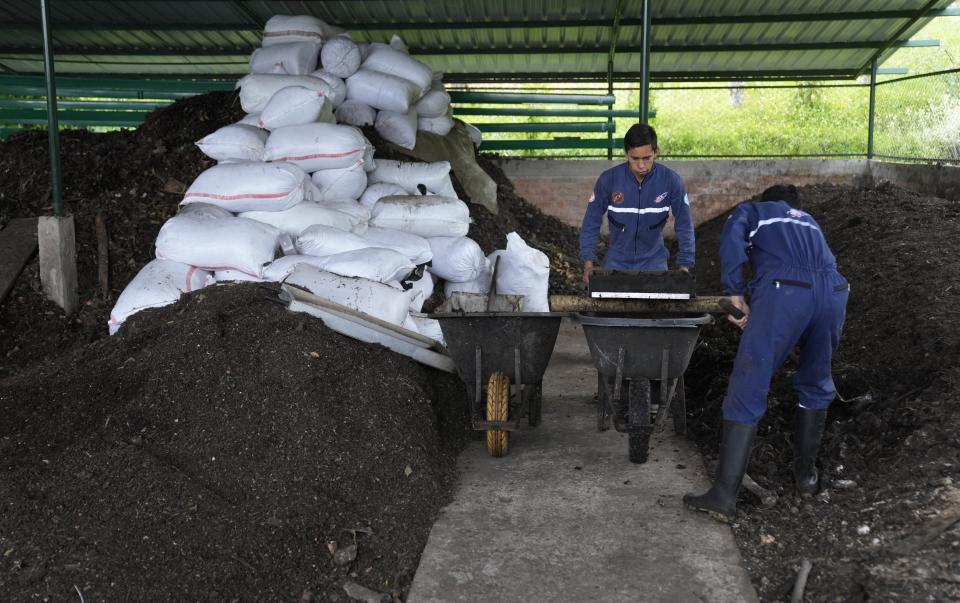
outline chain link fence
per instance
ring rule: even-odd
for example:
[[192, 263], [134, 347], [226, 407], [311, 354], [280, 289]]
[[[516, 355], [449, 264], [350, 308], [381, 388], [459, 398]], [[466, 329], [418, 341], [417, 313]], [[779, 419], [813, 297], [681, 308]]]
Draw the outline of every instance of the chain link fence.
[[877, 83], [875, 99], [874, 157], [882, 159], [950, 163], [960, 163], [960, 69], [943, 71], [899, 78]]
[[[657, 128], [662, 157], [677, 159], [721, 159], [864, 158], [868, 157], [870, 88], [867, 77], [854, 82], [788, 82], [673, 84], [655, 84], [650, 93], [651, 123]], [[960, 163], [960, 69], [879, 80], [875, 90], [873, 157], [881, 159], [950, 163]], [[484, 134], [484, 140], [543, 140], [560, 138], [574, 146], [577, 140], [585, 141], [583, 148], [568, 148], [504, 151], [498, 153], [517, 157], [606, 158], [608, 152], [597, 144], [608, 138], [615, 141], [611, 155], [616, 158], [623, 152], [618, 142], [637, 118], [615, 117], [613, 135], [591, 134], [576, 135], [496, 133]], [[613, 90], [616, 100], [612, 110], [636, 112], [639, 105], [639, 90], [620, 83]], [[607, 94], [606, 85], [567, 86], [511, 87], [513, 91], [543, 91], [572, 93]], [[485, 121], [563, 121], [563, 118], [521, 118], [487, 117]]]

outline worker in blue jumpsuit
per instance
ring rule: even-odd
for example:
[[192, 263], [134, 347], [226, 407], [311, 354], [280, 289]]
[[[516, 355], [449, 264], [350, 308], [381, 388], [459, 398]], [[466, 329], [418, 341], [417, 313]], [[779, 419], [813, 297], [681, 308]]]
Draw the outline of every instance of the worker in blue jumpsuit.
[[603, 215], [607, 217], [609, 236], [608, 249], [601, 266], [607, 269], [656, 271], [666, 271], [669, 253], [663, 242], [662, 231], [670, 213], [674, 215], [674, 226], [679, 245], [677, 267], [688, 272], [695, 264], [695, 238], [689, 200], [681, 178], [675, 171], [655, 162], [658, 152], [656, 131], [646, 123], [632, 125], [624, 137], [626, 162], [603, 172], [597, 181], [586, 208], [580, 235], [580, 256], [584, 264], [583, 281], [588, 284], [597, 258], [596, 251]]
[[[831, 359], [841, 337], [850, 285], [837, 270], [835, 259], [818, 224], [810, 215], [793, 207], [799, 200], [795, 186], [775, 186], [763, 192], [760, 202], [743, 202], [730, 213], [721, 236], [720, 248], [722, 285], [734, 304], [745, 314], [741, 319], [727, 318], [743, 331], [723, 406], [723, 434], [715, 480], [710, 490], [702, 496], [686, 495], [682, 499], [689, 508], [706, 512], [723, 521], [732, 521], [736, 512], [736, 497], [749, 460], [757, 425], [767, 409], [767, 395], [772, 377], [795, 347], [799, 346], [799, 366], [793, 383], [800, 401], [794, 419], [794, 472], [796, 492], [806, 497], [817, 493], [819, 482], [816, 459], [829, 405], [837, 394], [831, 374]], [[754, 278], [746, 285], [743, 269], [748, 262]], [[749, 291], [750, 303], [744, 301]]]

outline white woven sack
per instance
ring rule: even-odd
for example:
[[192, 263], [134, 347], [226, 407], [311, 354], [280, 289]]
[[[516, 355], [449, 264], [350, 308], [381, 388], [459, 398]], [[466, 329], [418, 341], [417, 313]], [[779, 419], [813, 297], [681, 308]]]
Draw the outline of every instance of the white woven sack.
[[312, 76], [320, 79], [327, 83], [330, 88], [330, 93], [329, 100], [331, 105], [335, 108], [342, 104], [346, 98], [346, 85], [343, 79], [332, 73], [323, 69], [318, 69], [309, 74]]
[[317, 40], [308, 42], [276, 44], [254, 50], [250, 58], [250, 67], [251, 73], [302, 75], [308, 74], [316, 69], [321, 45]]
[[315, 17], [303, 15], [292, 16], [288, 15], [275, 15], [269, 19], [265, 25], [262, 42], [262, 46], [266, 47], [279, 44], [302, 42], [312, 42], [319, 43], [324, 40], [343, 33], [343, 29], [329, 25]]
[[542, 252], [527, 245], [523, 239], [515, 232], [507, 234], [507, 248], [500, 254], [500, 261], [497, 270], [497, 293], [507, 294], [524, 295], [523, 309], [527, 312], [550, 312], [548, 298], [550, 266], [548, 256]]
[[420, 194], [419, 185], [423, 185], [429, 193], [453, 197], [457, 197], [449, 175], [451, 166], [449, 162], [443, 161], [427, 163], [419, 162], [404, 162], [380, 159], [377, 163], [377, 167], [370, 173], [369, 178], [370, 183], [392, 183], [400, 186], [410, 195]]
[[299, 86], [320, 92], [326, 97], [331, 95], [330, 87], [324, 80], [307, 75], [249, 74], [240, 79], [235, 86], [240, 89], [241, 106], [246, 113], [260, 113], [274, 94], [280, 89], [292, 86]]
[[214, 272], [215, 279], [217, 283], [226, 282], [267, 282], [272, 279], [262, 278], [244, 273], [239, 271], [227, 269], [229, 270], [219, 270]]
[[400, 36], [393, 34], [388, 45], [392, 48], [405, 54], [409, 55], [409, 50], [406, 44]]
[[449, 94], [443, 90], [431, 89], [419, 100], [415, 103], [415, 108], [419, 117], [439, 117], [446, 116], [451, 106], [451, 99]]
[[326, 98], [322, 92], [299, 86], [290, 86], [279, 90], [270, 98], [260, 114], [258, 125], [262, 128], [272, 131], [281, 127], [302, 125], [318, 121], [325, 104], [327, 104]]
[[276, 259], [268, 265], [264, 267], [263, 274], [265, 279], [272, 282], [282, 282], [295, 268], [298, 264], [305, 263], [316, 266], [323, 260], [323, 257], [297, 254], [283, 256]]
[[367, 69], [361, 69], [346, 79], [347, 91], [347, 100], [351, 100], [366, 104], [376, 109], [404, 113], [410, 110], [419, 94], [417, 86], [409, 81], [397, 76]]
[[432, 296], [435, 285], [435, 280], [428, 270], [424, 270], [421, 278], [410, 283], [412, 288], [422, 292], [421, 296], [416, 297], [410, 307], [410, 312], [420, 312], [426, 300]]
[[371, 247], [338, 253], [333, 255], [324, 256], [317, 266], [322, 269], [343, 276], [364, 278], [383, 283], [398, 281], [406, 277], [416, 268], [405, 256], [391, 249]]
[[476, 278], [470, 281], [463, 282], [445, 281], [444, 286], [444, 295], [449, 298], [456, 292], [461, 292], [483, 294], [489, 293], [492, 280], [491, 264], [489, 260], [485, 259], [482, 270]]
[[417, 92], [415, 98], [421, 98], [431, 87], [433, 74], [431, 69], [423, 63], [398, 50], [392, 48], [388, 45], [379, 43], [371, 43], [369, 55], [364, 59], [361, 68], [393, 75], [411, 82], [416, 86]]
[[156, 256], [161, 259], [168, 259], [199, 267], [210, 271], [232, 269], [256, 276], [262, 276], [263, 267], [276, 257], [281, 235], [279, 230], [267, 224], [239, 217], [207, 217], [197, 212], [188, 212], [174, 216], [165, 222], [159, 231], [156, 242]]
[[367, 173], [364, 169], [363, 160], [359, 160], [350, 167], [315, 171], [310, 178], [320, 191], [320, 201], [340, 199], [359, 199], [367, 187]]
[[359, 235], [324, 225], [317, 224], [307, 228], [296, 238], [296, 249], [299, 254], [313, 256], [325, 256], [376, 246], [369, 241]]
[[181, 206], [199, 202], [218, 206], [234, 213], [249, 211], [283, 211], [301, 202], [304, 198], [306, 184], [310, 182], [306, 173], [295, 165], [288, 163], [245, 162], [216, 165], [202, 172], [186, 191]]
[[212, 284], [216, 281], [210, 272], [185, 264], [168, 260], [154, 259], [145, 265], [128, 284], [118, 298], [110, 314], [108, 325], [110, 335], [115, 334], [128, 317], [144, 309], [159, 307], [172, 304], [178, 301], [182, 293], [186, 293], [200, 289]]
[[460, 237], [433, 237], [427, 239], [433, 253], [433, 260], [430, 271], [437, 276], [445, 280], [453, 282], [466, 282], [476, 280], [487, 268], [487, 258], [478, 244], [468, 237], [462, 236]]
[[343, 232], [349, 231], [353, 226], [354, 220], [348, 215], [319, 203], [310, 201], [304, 201], [285, 211], [277, 212], [268, 212], [258, 211], [241, 213], [240, 216], [270, 225], [285, 233], [295, 237], [299, 236], [303, 231], [314, 225], [321, 225], [337, 229]]
[[410, 301], [417, 294], [411, 290], [405, 291], [369, 279], [344, 277], [327, 272], [305, 263], [299, 263], [283, 282], [303, 288], [324, 299], [346, 306], [396, 325], [402, 325], [409, 312]]
[[245, 115], [242, 119], [234, 125], [244, 125], [253, 127], [258, 129], [262, 129], [259, 125], [259, 113], [250, 113]]
[[336, 122], [356, 126], [371, 126], [375, 123], [376, 117], [376, 110], [370, 106], [358, 101], [346, 100], [335, 109]]
[[320, 52], [320, 63], [323, 69], [340, 78], [348, 78], [358, 71], [362, 61], [361, 48], [347, 36], [337, 36], [327, 40]]
[[363, 158], [365, 171], [369, 172], [375, 169], [377, 164], [375, 158], [374, 159], [375, 150], [372, 144], [365, 137], [366, 143], [366, 147]]
[[232, 124], [221, 128], [197, 141], [196, 145], [206, 156], [219, 161], [246, 162], [261, 161], [265, 142], [268, 136], [267, 132], [259, 128], [240, 124]]
[[398, 230], [370, 227], [362, 236], [372, 246], [392, 249], [404, 255], [415, 265], [425, 264], [433, 259], [433, 253], [428, 240], [420, 236]]
[[[409, 192], [403, 187], [398, 184], [383, 182], [368, 185], [358, 201], [364, 206], [371, 209], [379, 199], [388, 196], [406, 195]], [[372, 172], [368, 176], [368, 183], [371, 178]], [[380, 160], [381, 163], [386, 160]]]
[[374, 206], [371, 212], [370, 226], [395, 229], [425, 237], [465, 236], [469, 230], [470, 219], [467, 205], [458, 199], [439, 195], [429, 196], [393, 196], [381, 198]]
[[383, 110], [378, 113], [375, 123], [375, 129], [384, 139], [406, 149], [413, 149], [416, 144], [417, 126], [418, 126], [416, 112], [412, 109], [405, 113], [399, 113]]
[[430, 132], [442, 136], [446, 136], [454, 128], [454, 122], [452, 117], [444, 115], [439, 117], [432, 118], [422, 117], [418, 118], [418, 130]]
[[308, 172], [347, 167], [363, 157], [366, 141], [360, 131], [353, 127], [326, 123], [313, 123], [279, 128], [270, 133], [264, 148], [264, 161], [287, 161], [296, 165]]
[[356, 201], [352, 199], [334, 199], [320, 202], [326, 207], [337, 211], [347, 215], [351, 222], [351, 232], [362, 235], [368, 228], [371, 215], [370, 210], [362, 206]]
[[410, 312], [409, 319], [416, 325], [417, 332], [438, 342], [445, 345], [445, 343], [439, 321], [435, 319], [431, 319], [427, 315], [416, 312]]

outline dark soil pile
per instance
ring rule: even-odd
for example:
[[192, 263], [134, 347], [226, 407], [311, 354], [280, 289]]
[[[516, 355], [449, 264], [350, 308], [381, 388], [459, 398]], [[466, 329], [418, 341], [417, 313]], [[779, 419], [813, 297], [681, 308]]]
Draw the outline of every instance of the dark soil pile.
[[360, 343], [326, 329], [321, 322], [269, 302], [270, 292], [251, 284], [212, 287], [184, 297], [176, 305], [135, 314], [117, 336], [80, 348], [59, 359], [26, 369], [0, 382], [0, 413], [4, 418], [0, 449], [0, 551], [0, 589], [6, 601], [71, 600], [77, 587], [87, 601], [281, 601], [346, 599], [342, 587], [348, 581], [401, 596], [409, 585], [438, 509], [447, 501], [455, 475], [455, 457], [464, 439], [464, 405], [449, 403], [466, 395], [458, 381], [379, 347]]
[[[814, 563], [805, 601], [960, 600], [960, 419], [957, 360], [960, 356], [960, 315], [955, 308], [960, 295], [960, 201], [922, 197], [887, 184], [862, 189], [823, 185], [802, 187], [803, 208], [817, 219], [838, 259], [839, 268], [852, 284], [846, 327], [833, 367], [840, 398], [832, 407], [820, 457], [825, 490], [810, 503], [792, 497], [792, 418], [797, 399], [790, 383], [797, 364], [792, 357], [774, 380], [751, 460], [750, 473], [763, 486], [777, 491], [781, 500], [767, 510], [749, 493], [741, 494], [740, 518], [734, 528], [737, 540], [763, 601], [787, 600], [795, 579], [795, 567], [805, 558]], [[738, 340], [737, 331], [723, 321], [707, 329], [687, 373], [692, 435], [710, 455], [715, 455], [720, 431], [720, 409]], [[701, 292], [720, 293], [717, 251], [724, 215], [698, 229], [698, 284]]]

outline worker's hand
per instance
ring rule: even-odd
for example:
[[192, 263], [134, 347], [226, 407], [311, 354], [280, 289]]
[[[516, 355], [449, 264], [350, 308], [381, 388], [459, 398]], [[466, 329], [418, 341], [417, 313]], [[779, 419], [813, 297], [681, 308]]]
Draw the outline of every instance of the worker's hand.
[[678, 269], [683, 272], [688, 273], [690, 272], [689, 267], [684, 266], [680, 266]]
[[590, 277], [594, 269], [594, 262], [589, 260], [584, 262], [583, 276], [582, 279], [585, 285], [589, 286]]
[[743, 296], [730, 296], [729, 299], [732, 305], [739, 309], [744, 315], [740, 318], [735, 318], [731, 315], [727, 314], [727, 320], [742, 330], [745, 328], [749, 318], [750, 313], [750, 309]]

